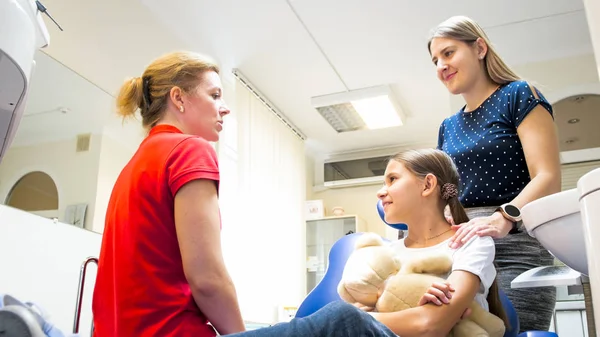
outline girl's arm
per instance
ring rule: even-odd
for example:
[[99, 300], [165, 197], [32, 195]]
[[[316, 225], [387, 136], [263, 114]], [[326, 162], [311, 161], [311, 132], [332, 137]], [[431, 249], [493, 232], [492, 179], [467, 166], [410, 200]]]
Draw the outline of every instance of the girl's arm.
[[480, 281], [479, 277], [469, 272], [461, 270], [456, 270], [448, 277], [448, 282], [453, 285], [454, 291], [450, 303], [440, 306], [433, 304], [429, 304], [397, 312], [387, 313], [371, 313], [375, 318], [385, 325], [396, 334], [403, 337], [419, 336], [430, 337], [446, 336], [449, 332], [460, 319], [465, 311], [473, 301], [480, 287]]

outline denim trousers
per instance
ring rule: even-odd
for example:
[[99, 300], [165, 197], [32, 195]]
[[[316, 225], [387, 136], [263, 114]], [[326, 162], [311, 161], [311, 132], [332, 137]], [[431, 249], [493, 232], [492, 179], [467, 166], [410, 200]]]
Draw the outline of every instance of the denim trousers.
[[232, 337], [270, 337], [274, 336], [331, 337], [374, 337], [378, 336], [385, 337], [397, 337], [386, 326], [376, 320], [370, 315], [352, 305], [342, 301], [336, 301], [330, 303], [316, 312], [309, 316], [293, 319], [289, 322], [283, 323], [279, 323], [270, 327], [233, 334], [226, 335]]

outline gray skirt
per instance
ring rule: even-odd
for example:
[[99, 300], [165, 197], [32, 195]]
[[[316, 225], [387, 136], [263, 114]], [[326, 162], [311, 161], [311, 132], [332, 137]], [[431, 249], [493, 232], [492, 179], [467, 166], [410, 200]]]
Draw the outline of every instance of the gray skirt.
[[[541, 266], [554, 265], [554, 257], [533, 238], [526, 231], [521, 233], [508, 235], [504, 238], [495, 240], [496, 250], [497, 278], [499, 287], [505, 292], [515, 308], [519, 318], [521, 332], [534, 330], [545, 331], [549, 329], [555, 306], [556, 298], [556, 287], [511, 289], [511, 281], [525, 271]], [[495, 212], [496, 207], [479, 207], [466, 209], [469, 219], [488, 216]]]

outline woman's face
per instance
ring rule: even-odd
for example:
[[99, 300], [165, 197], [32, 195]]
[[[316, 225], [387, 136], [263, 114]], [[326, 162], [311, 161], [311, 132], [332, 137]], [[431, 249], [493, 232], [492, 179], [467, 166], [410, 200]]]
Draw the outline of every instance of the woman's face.
[[422, 198], [423, 186], [423, 181], [406, 168], [404, 164], [395, 160], [391, 160], [386, 167], [384, 186], [378, 191], [377, 196], [381, 200], [385, 216], [385, 221], [389, 223], [407, 223], [411, 213], [420, 206]]
[[478, 41], [472, 45], [464, 42], [447, 38], [438, 37], [432, 39], [430, 46], [430, 50], [433, 63], [436, 65], [438, 79], [446, 86], [450, 93], [457, 95], [464, 93], [470, 90], [478, 77], [482, 75], [483, 69], [480, 61], [482, 60], [485, 53], [478, 52], [480, 49], [482, 41]]
[[187, 133], [199, 136], [209, 141], [214, 142], [219, 141], [219, 133], [223, 128], [223, 117], [230, 113], [222, 97], [223, 93], [220, 77], [215, 71], [207, 71], [200, 76], [200, 82], [196, 89], [189, 94], [185, 95], [183, 102], [184, 111], [181, 115], [181, 119], [186, 129]]

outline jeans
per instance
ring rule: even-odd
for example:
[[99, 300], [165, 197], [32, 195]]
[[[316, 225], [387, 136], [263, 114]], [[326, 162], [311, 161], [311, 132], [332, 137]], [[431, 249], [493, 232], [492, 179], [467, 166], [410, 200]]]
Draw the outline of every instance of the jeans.
[[264, 337], [279, 336], [342, 337], [350, 337], [354, 336], [371, 337], [381, 336], [388, 337], [397, 337], [386, 326], [376, 320], [370, 315], [351, 305], [342, 301], [336, 301], [329, 304], [309, 316], [301, 318], [295, 318], [288, 323], [279, 323], [273, 326], [250, 331], [227, 335], [231, 337]]

